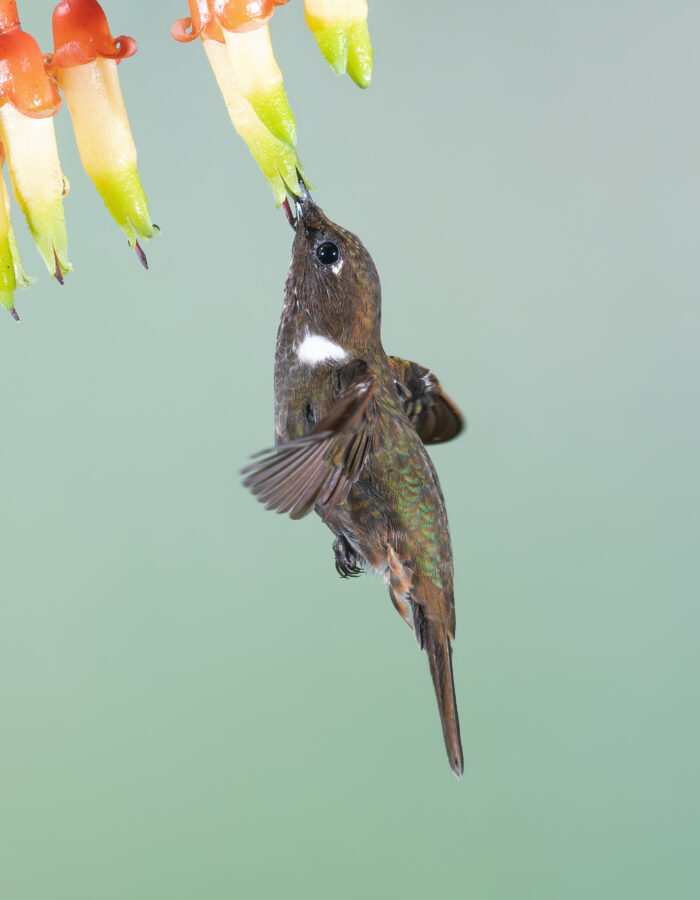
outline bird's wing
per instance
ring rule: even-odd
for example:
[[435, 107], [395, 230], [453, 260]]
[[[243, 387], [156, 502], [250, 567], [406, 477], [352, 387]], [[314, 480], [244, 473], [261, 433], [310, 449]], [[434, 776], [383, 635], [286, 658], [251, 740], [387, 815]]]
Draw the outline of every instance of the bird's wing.
[[344, 388], [328, 412], [307, 435], [263, 452], [256, 461], [242, 470], [244, 484], [269, 509], [288, 514], [294, 519], [303, 517], [318, 504], [322, 505], [325, 520], [344, 499], [357, 478], [371, 443], [374, 420], [373, 399], [378, 383], [375, 375], [363, 361], [355, 360], [339, 370], [339, 382]]
[[393, 372], [395, 383], [406, 413], [424, 444], [442, 443], [455, 437], [465, 428], [465, 422], [459, 410], [450, 398], [444, 393], [438, 380], [430, 370], [416, 363], [394, 356], [387, 356]]

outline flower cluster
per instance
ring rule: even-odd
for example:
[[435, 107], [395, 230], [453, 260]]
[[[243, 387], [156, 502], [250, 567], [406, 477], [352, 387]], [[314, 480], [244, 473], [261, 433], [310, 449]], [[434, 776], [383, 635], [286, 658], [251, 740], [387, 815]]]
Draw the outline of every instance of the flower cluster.
[[[83, 166], [144, 266], [148, 263], [138, 240], [153, 237], [159, 229], [152, 222], [136, 165], [136, 153], [118, 79], [117, 64], [137, 51], [133, 38], [112, 35], [104, 12], [97, 0], [61, 0], [53, 11], [54, 52], [44, 56], [34, 38], [20, 27], [16, 0], [0, 0], [0, 285], [0, 302], [17, 319], [14, 298], [16, 286], [27, 286], [31, 280], [24, 275], [10, 218], [10, 199], [1, 172], [6, 157], [12, 186], [38, 249], [51, 274], [61, 283], [70, 267], [63, 203], [69, 185], [61, 170], [52, 120], [66, 98]], [[282, 74], [275, 60], [268, 25], [276, 8], [289, 0], [189, 0], [191, 17], [175, 22], [170, 33], [181, 43], [201, 39], [236, 131], [243, 137], [272, 188], [278, 206], [284, 205], [288, 214], [287, 194], [300, 195], [300, 179], [308, 182], [296, 150], [296, 123], [284, 90]], [[372, 52], [367, 25], [367, 0], [305, 0], [306, 20], [325, 58], [339, 74], [346, 71], [361, 88], [369, 86], [372, 70]]]
[[[299, 195], [299, 176], [307, 181], [296, 151], [296, 125], [283, 85], [282, 75], [274, 57], [268, 24], [277, 6], [285, 5], [289, 0], [189, 0], [191, 16], [177, 21], [171, 29], [172, 37], [181, 42], [189, 42], [200, 37], [234, 127], [244, 140], [270, 184], [278, 207], [286, 202], [287, 192]], [[306, 20], [317, 40], [323, 54], [338, 73], [347, 71], [358, 85], [366, 88], [371, 81], [372, 53], [367, 26], [367, 0], [306, 0]]]
[[[151, 238], [157, 231], [150, 218], [148, 206], [136, 169], [136, 153], [118, 81], [117, 62], [137, 52], [134, 40], [124, 36], [113, 39], [104, 13], [97, 0], [62, 0], [53, 12], [54, 54], [44, 57], [34, 38], [20, 27], [16, 0], [0, 0], [0, 138], [7, 160], [14, 193], [40, 253], [51, 273], [61, 284], [70, 266], [62, 198], [67, 194], [67, 181], [61, 172], [52, 119], [61, 106], [60, 88], [70, 110], [82, 163], [112, 215], [145, 266], [147, 262], [136, 237]], [[17, 318], [13, 300], [15, 287], [26, 285], [9, 216], [9, 198], [3, 182], [0, 209], [0, 302]]]

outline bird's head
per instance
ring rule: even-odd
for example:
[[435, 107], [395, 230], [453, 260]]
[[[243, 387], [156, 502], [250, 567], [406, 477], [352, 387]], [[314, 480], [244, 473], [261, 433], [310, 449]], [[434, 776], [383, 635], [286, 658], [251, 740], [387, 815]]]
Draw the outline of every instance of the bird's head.
[[381, 308], [381, 296], [379, 278], [372, 258], [360, 240], [352, 233], [331, 222], [312, 198], [301, 180], [301, 195], [296, 201], [296, 219], [291, 219], [295, 232], [290, 269], [285, 292], [285, 305], [291, 311], [307, 317], [311, 326], [346, 347], [367, 345], [379, 337]]

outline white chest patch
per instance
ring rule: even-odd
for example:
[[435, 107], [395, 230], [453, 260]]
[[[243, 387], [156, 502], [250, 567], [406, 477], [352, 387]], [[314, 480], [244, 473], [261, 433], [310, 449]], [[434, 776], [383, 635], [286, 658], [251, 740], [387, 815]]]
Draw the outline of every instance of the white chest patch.
[[338, 344], [323, 336], [314, 334], [307, 334], [297, 348], [297, 356], [299, 361], [313, 366], [328, 361], [343, 361], [347, 359], [348, 355], [346, 351]]

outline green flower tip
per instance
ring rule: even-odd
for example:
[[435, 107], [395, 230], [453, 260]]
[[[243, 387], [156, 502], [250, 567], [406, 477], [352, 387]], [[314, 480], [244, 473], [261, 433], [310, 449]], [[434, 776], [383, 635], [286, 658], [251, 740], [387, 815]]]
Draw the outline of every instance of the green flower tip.
[[18, 322], [19, 318], [14, 305], [14, 295], [17, 287], [24, 289], [35, 279], [29, 277], [24, 273], [14, 231], [10, 222], [9, 229], [0, 240], [0, 303], [12, 316]]
[[366, 89], [370, 84], [372, 76], [373, 54], [367, 22], [363, 20], [352, 24], [349, 29], [347, 72], [355, 83], [361, 88]]
[[297, 137], [295, 120], [289, 102], [283, 89], [274, 87], [269, 89], [260, 91], [250, 95], [247, 98], [259, 118], [268, 129], [276, 138], [292, 147], [296, 145]]
[[314, 35], [323, 56], [338, 75], [342, 75], [346, 70], [348, 53], [348, 30], [345, 22], [324, 20], [307, 14], [306, 19], [308, 26]]
[[[62, 202], [60, 198], [56, 198], [45, 203], [29, 206], [22, 204], [28, 225], [38, 250], [47, 267], [48, 271], [62, 283], [63, 277], [68, 271], [73, 271], [67, 255], [67, 235]], [[30, 281], [22, 272], [17, 281], [23, 286]]]
[[92, 179], [104, 202], [115, 221], [126, 234], [130, 247], [134, 249], [137, 242], [137, 236], [146, 239], [154, 237], [159, 232], [159, 228], [151, 222], [147, 199], [135, 168], [115, 171]]
[[[37, 279], [27, 275], [23, 270], [21, 257], [17, 243], [14, 229], [10, 222], [9, 231], [7, 237], [12, 258], [16, 284], [20, 288], [25, 289]], [[0, 257], [4, 258], [0, 251]]]
[[373, 55], [367, 22], [363, 19], [350, 22], [339, 20], [331, 21], [307, 14], [306, 19], [308, 25], [315, 37], [321, 53], [337, 74], [341, 75], [346, 71], [357, 85], [362, 88], [367, 88], [371, 82]]
[[11, 314], [14, 309], [14, 293], [16, 285], [15, 267], [8, 234], [7, 234], [0, 239], [0, 302], [4, 308], [8, 310]]
[[271, 187], [277, 208], [283, 204], [288, 193], [300, 194], [297, 171], [309, 183], [295, 149], [271, 133], [261, 120], [254, 118], [247, 121], [244, 137], [250, 151]]

